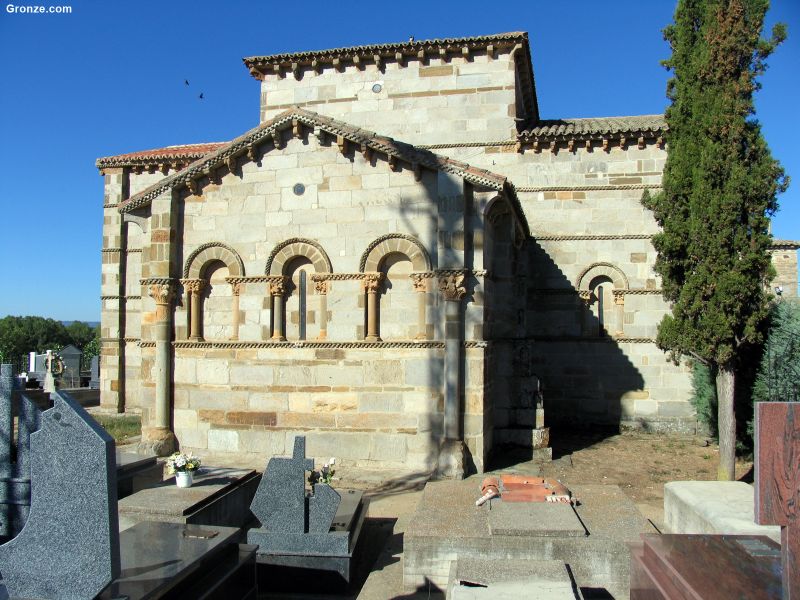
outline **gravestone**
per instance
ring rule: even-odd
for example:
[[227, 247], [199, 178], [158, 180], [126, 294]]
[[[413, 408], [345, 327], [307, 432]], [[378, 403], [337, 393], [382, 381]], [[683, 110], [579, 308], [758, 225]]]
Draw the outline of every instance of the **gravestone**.
[[53, 408], [41, 413], [39, 429], [30, 434], [29, 464], [31, 484], [30, 512], [23, 529], [11, 540], [0, 547], [0, 574], [9, 596], [29, 598], [93, 598], [120, 573], [120, 556], [117, 511], [115, 449], [113, 440], [67, 393], [53, 393]]
[[89, 389], [100, 389], [100, 378], [99, 374], [100, 368], [99, 356], [92, 356], [90, 370], [91, 374], [91, 378], [89, 384]]
[[800, 402], [763, 402], [756, 405], [755, 502], [755, 521], [763, 525], [779, 525], [781, 529], [781, 555], [783, 600], [800, 599]]
[[289, 458], [275, 457], [270, 459], [251, 504], [251, 511], [261, 523], [261, 527], [248, 531], [247, 542], [259, 546], [257, 557], [259, 563], [277, 566], [287, 566], [334, 571], [339, 573], [349, 582], [351, 561], [367, 509], [367, 502], [363, 501], [361, 492], [346, 490], [341, 494], [327, 484], [313, 484], [311, 493], [307, 493], [305, 488], [306, 472], [313, 470], [314, 460], [305, 457], [305, 436], [296, 436], [294, 443], [293, 456]]
[[62, 386], [67, 387], [80, 387], [80, 372], [82, 352], [78, 348], [70, 344], [58, 352], [63, 365], [63, 371], [61, 375], [62, 382]]
[[[14, 394], [14, 381], [11, 364], [5, 364], [0, 367], [0, 541], [6, 541], [19, 533], [27, 518], [30, 508], [30, 453], [29, 444], [30, 436], [39, 426], [39, 410], [27, 397]], [[17, 440], [13, 441], [13, 415], [17, 414]]]

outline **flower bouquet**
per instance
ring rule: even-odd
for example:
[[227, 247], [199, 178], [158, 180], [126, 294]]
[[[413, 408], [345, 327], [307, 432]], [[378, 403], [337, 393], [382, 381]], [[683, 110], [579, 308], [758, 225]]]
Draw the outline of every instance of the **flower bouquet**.
[[175, 452], [167, 459], [166, 464], [168, 472], [175, 475], [176, 479], [176, 485], [179, 487], [192, 487], [194, 472], [200, 468], [201, 460], [190, 453], [186, 454], [179, 452]]
[[332, 467], [335, 463], [335, 457], [331, 457], [328, 462], [326, 462], [320, 470], [312, 470], [308, 480], [312, 486], [316, 484], [323, 484], [330, 485], [336, 470]]

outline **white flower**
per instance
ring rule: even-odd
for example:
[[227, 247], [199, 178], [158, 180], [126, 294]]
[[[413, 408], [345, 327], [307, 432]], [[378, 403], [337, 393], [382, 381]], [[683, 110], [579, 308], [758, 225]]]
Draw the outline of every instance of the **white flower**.
[[175, 464], [178, 467], [182, 467], [186, 465], [187, 461], [185, 457], [183, 456], [176, 457]]

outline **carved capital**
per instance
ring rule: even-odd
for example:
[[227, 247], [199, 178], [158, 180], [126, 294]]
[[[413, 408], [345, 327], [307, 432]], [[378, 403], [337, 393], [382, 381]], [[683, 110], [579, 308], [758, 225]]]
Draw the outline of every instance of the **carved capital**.
[[244, 288], [244, 282], [232, 282], [231, 285], [232, 292], [233, 296], [240, 296], [241, 292]]
[[180, 281], [187, 292], [194, 293], [200, 293], [205, 287], [206, 281], [202, 279], [185, 279]]
[[620, 305], [624, 306], [625, 301], [625, 297], [624, 290], [613, 290], [613, 296], [615, 305]]
[[593, 298], [593, 294], [591, 290], [580, 290], [578, 293], [580, 299], [586, 304], [591, 304]]
[[312, 278], [314, 282], [315, 290], [318, 294], [322, 295], [326, 295], [328, 291], [328, 280], [316, 280]]
[[157, 305], [168, 306], [175, 297], [176, 292], [174, 283], [159, 283], [149, 285], [149, 294], [155, 301]]
[[287, 277], [281, 277], [273, 280], [269, 282], [269, 288], [271, 296], [283, 296], [286, 291]]
[[415, 292], [425, 292], [427, 289], [427, 278], [423, 274], [415, 273], [410, 276], [412, 280], [413, 288]]
[[460, 301], [466, 296], [466, 289], [464, 285], [465, 275], [462, 273], [438, 277], [439, 279], [439, 290], [447, 301]]
[[377, 293], [380, 289], [380, 285], [384, 278], [384, 274], [379, 272], [373, 272], [369, 273], [366, 273], [362, 282], [362, 288], [365, 292], [370, 293]]

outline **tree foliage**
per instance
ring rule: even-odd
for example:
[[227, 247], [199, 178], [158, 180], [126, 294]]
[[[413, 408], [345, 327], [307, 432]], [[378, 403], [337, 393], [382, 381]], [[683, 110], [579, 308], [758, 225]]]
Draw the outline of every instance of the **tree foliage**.
[[800, 304], [796, 301], [780, 301], [774, 307], [769, 334], [754, 387], [754, 401], [800, 401]]
[[744, 347], [762, 342], [770, 298], [767, 285], [774, 275], [770, 260], [769, 218], [777, 209], [776, 195], [785, 190], [788, 183], [780, 164], [772, 157], [754, 115], [753, 93], [760, 87], [756, 80], [766, 69], [765, 60], [785, 37], [785, 26], [776, 25], [769, 40], [760, 39], [768, 0], [679, 0], [674, 23], [665, 29], [665, 38], [670, 44], [673, 56], [664, 64], [673, 73], [666, 90], [671, 103], [666, 112], [668, 154], [663, 177], [663, 191], [656, 195], [645, 194], [643, 201], [663, 229], [652, 241], [658, 253], [655, 268], [662, 278], [663, 293], [673, 309], [660, 323], [656, 343], [676, 360], [687, 355], [711, 366], [717, 375], [721, 454], [729, 447], [734, 430], [733, 405], [734, 374]]
[[65, 326], [60, 321], [36, 316], [8, 316], [0, 319], [0, 357], [5, 361], [15, 360], [31, 351], [42, 353], [49, 349], [58, 351], [70, 343], [81, 349], [96, 343], [99, 332], [98, 326], [94, 328], [85, 323], [79, 322], [72, 322], [69, 326]]

